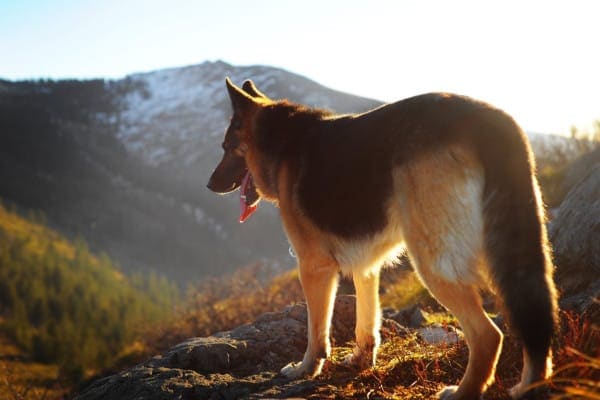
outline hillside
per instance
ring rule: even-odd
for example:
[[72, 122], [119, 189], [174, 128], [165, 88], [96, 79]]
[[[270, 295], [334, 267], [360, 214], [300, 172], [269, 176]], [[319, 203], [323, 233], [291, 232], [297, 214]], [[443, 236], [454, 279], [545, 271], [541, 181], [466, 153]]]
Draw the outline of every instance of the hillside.
[[91, 253], [83, 241], [71, 242], [55, 231], [46, 227], [39, 216], [32, 215], [26, 219], [0, 205], [0, 335], [2, 343], [12, 343], [20, 349], [27, 360], [58, 365], [57, 371], [63, 379], [78, 381], [89, 372], [108, 367], [125, 354], [147, 323], [165, 320], [178, 298], [175, 286], [157, 275], [126, 276], [116, 267], [106, 255], [97, 256]]

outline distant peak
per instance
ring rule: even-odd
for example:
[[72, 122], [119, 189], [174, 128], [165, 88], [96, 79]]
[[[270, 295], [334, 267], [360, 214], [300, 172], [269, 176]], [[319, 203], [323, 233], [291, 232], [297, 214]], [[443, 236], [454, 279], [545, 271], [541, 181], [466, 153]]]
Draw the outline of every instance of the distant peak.
[[222, 60], [218, 59], [219, 60], [210, 61], [206, 61], [200, 65], [204, 66], [212, 66], [219, 67], [228, 68], [232, 67], [232, 65]]

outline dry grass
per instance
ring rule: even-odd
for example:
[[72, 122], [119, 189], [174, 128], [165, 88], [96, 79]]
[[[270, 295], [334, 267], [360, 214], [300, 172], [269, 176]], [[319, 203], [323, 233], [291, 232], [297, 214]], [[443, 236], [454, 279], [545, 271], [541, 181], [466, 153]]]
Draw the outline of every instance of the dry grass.
[[407, 337], [395, 337], [383, 343], [380, 349], [377, 366], [359, 373], [353, 370], [336, 365], [336, 361], [340, 361], [350, 348], [334, 349], [333, 363], [329, 363], [321, 380], [327, 381], [334, 388], [326, 398], [332, 398], [339, 399], [344, 398], [355, 399], [374, 398], [397, 399], [418, 399], [430, 398], [443, 387], [442, 382], [456, 383], [460, 378], [466, 362], [467, 351], [465, 346], [461, 343], [454, 345], [427, 345], [414, 334]]
[[[229, 275], [208, 279], [189, 291], [187, 299], [178, 311], [178, 317], [161, 327], [153, 327], [153, 333], [145, 340], [148, 348], [151, 352], [162, 351], [190, 337], [208, 336], [217, 332], [228, 330], [243, 324], [252, 322], [263, 313], [282, 310], [285, 306], [305, 300], [298, 277], [298, 273], [295, 269], [282, 273], [268, 264], [256, 263], [241, 268]], [[386, 307], [401, 308], [420, 302], [429, 304], [433, 301], [414, 273], [409, 268], [387, 269], [382, 276], [382, 305]], [[338, 293], [353, 293], [351, 280], [344, 279]]]
[[[468, 358], [468, 350], [464, 342], [450, 345], [430, 345], [425, 343], [414, 334], [407, 337], [394, 337], [382, 344], [376, 367], [360, 372], [342, 366], [340, 362], [351, 350], [350, 345], [334, 348], [331, 362], [327, 362], [322, 376], [318, 378], [319, 384], [312, 393], [304, 394], [309, 399], [430, 399], [446, 385], [458, 384], [464, 372]], [[563, 335], [555, 346], [555, 373], [548, 382], [552, 395], [551, 399], [600, 399], [600, 335], [597, 327], [571, 313], [561, 313]], [[507, 390], [518, 382], [522, 365], [520, 344], [514, 337], [507, 335], [499, 362], [495, 382], [486, 393], [485, 400], [505, 400], [510, 398]]]
[[4, 336], [0, 335], [0, 400], [48, 400], [59, 399], [68, 392], [68, 388], [60, 385], [59, 368], [55, 365], [48, 365], [32, 362], [15, 346], [10, 342]]
[[595, 399], [600, 399], [600, 327], [597, 322], [577, 314], [564, 311], [561, 316], [562, 332], [556, 352], [556, 365], [555, 372], [550, 380], [556, 392], [556, 399], [576, 398]]
[[230, 275], [210, 279], [202, 283], [196, 288], [190, 291], [187, 301], [180, 307], [179, 316], [173, 322], [158, 328], [154, 327], [154, 333], [149, 336], [145, 342], [150, 352], [162, 351], [190, 337], [203, 336], [208, 336], [217, 332], [228, 330], [240, 325], [254, 321], [258, 316], [266, 312], [279, 311], [286, 306], [303, 300], [302, 288], [298, 279], [297, 270], [290, 271], [277, 275], [277, 271], [267, 264], [257, 263], [245, 267]]

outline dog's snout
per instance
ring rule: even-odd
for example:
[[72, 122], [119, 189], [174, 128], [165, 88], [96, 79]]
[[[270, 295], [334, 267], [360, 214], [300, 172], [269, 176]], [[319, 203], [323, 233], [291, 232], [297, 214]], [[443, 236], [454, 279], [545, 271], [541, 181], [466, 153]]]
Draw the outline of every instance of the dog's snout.
[[228, 187], [221, 182], [219, 182], [219, 180], [214, 178], [214, 174], [209, 180], [207, 184], [207, 188], [213, 192], [218, 193], [222, 193], [230, 191], [229, 187]]
[[206, 186], [207, 186], [208, 189], [214, 192], [215, 190], [215, 186], [214, 181], [212, 176], [211, 176]]
[[216, 177], [214, 173], [210, 178], [206, 186], [210, 190], [215, 193], [220, 194], [224, 194], [229, 193], [233, 191], [239, 187], [239, 184], [231, 180], [221, 176], [217, 176]]

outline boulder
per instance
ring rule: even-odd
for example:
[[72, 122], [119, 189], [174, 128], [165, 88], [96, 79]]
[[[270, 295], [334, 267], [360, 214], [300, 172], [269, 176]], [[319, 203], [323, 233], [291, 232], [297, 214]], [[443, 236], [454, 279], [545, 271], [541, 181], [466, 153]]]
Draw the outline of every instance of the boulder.
[[428, 323], [428, 319], [430, 316], [430, 314], [421, 308], [420, 304], [416, 304], [397, 310], [384, 310], [384, 316], [390, 319], [394, 320], [403, 326], [411, 328], [419, 328], [424, 326]]
[[[311, 390], [319, 382], [306, 379], [291, 381], [279, 375], [278, 371], [289, 362], [301, 360], [306, 346], [307, 330], [307, 311], [304, 303], [288, 306], [282, 311], [263, 314], [253, 324], [248, 324], [204, 338], [191, 338], [173, 347], [164, 353], [125, 371], [97, 380], [76, 396], [76, 400], [131, 400], [188, 399], [287, 398], [296, 397]], [[354, 339], [355, 307], [355, 295], [344, 295], [336, 298], [332, 327], [332, 341], [338, 346]], [[383, 338], [408, 332], [396, 322], [384, 318], [381, 329]]]
[[561, 292], [561, 305], [565, 308], [572, 308], [582, 312], [595, 303], [594, 299], [600, 297], [600, 165], [596, 165], [569, 192], [559, 208], [556, 218], [549, 225], [549, 236], [553, 246], [556, 269], [555, 279]]
[[563, 193], [567, 193], [584, 178], [595, 166], [600, 165], [600, 144], [596, 148], [582, 155], [569, 164], [565, 169], [563, 181], [561, 186], [562, 186]]
[[438, 324], [433, 325], [417, 329], [417, 333], [424, 342], [431, 345], [448, 345], [457, 344], [465, 339], [462, 331], [452, 326], [442, 326]]

